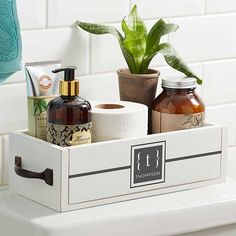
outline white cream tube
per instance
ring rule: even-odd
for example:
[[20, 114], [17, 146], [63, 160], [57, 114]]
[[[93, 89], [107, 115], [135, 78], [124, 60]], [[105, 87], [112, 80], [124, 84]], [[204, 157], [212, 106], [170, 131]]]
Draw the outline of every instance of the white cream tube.
[[47, 135], [46, 122], [46, 116], [47, 106], [50, 100], [59, 94], [59, 76], [51, 72], [53, 70], [61, 67], [61, 61], [51, 61], [47, 62], [43, 62], [25, 63], [25, 71], [27, 84], [28, 100], [28, 134], [32, 136], [36, 137], [40, 139], [46, 140]]

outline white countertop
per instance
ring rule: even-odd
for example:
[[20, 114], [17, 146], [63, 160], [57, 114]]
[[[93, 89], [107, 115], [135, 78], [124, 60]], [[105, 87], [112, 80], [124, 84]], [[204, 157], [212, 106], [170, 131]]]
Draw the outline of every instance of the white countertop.
[[100, 236], [134, 236], [171, 235], [194, 231], [229, 224], [236, 223], [236, 182], [228, 178], [227, 183], [191, 190], [168, 194], [120, 203], [65, 213], [57, 213], [38, 204], [9, 192], [6, 188], [0, 189], [0, 235], [3, 236], [70, 236], [92, 236], [96, 235]]

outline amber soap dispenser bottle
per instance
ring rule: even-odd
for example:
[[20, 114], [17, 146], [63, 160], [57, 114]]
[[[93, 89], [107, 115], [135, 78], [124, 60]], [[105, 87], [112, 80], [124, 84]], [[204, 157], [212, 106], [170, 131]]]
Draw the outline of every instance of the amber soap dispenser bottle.
[[64, 79], [60, 81], [60, 95], [62, 96], [56, 98], [49, 102], [47, 110], [47, 141], [54, 144], [61, 146], [70, 146], [91, 143], [91, 128], [92, 124], [91, 117], [91, 106], [89, 102], [78, 96], [79, 94], [79, 81], [75, 79], [75, 73], [76, 67], [70, 66], [68, 67], [60, 68], [53, 71], [53, 73], [64, 72]]

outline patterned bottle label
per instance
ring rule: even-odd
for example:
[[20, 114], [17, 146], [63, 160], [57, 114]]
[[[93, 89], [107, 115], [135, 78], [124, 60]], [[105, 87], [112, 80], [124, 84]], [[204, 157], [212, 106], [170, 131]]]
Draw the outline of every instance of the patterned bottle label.
[[73, 125], [66, 125], [56, 124], [48, 122], [47, 125], [47, 141], [54, 144], [61, 146], [71, 146], [91, 143], [92, 136], [91, 133], [92, 122], [87, 123], [83, 124]]
[[205, 113], [203, 112], [199, 113], [187, 114], [175, 114], [161, 113], [153, 110], [152, 113], [152, 133], [160, 133], [164, 132], [180, 130], [189, 129], [200, 127], [204, 126], [205, 120]]

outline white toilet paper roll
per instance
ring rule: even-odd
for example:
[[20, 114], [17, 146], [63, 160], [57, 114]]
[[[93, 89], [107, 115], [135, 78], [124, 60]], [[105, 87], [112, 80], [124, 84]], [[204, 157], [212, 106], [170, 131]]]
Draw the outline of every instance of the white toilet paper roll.
[[126, 138], [139, 137], [147, 135], [148, 119], [148, 110], [147, 106], [141, 104], [129, 102], [124, 102], [120, 101], [122, 102], [111, 103], [91, 102], [92, 108], [92, 136], [93, 142], [97, 142], [117, 139]]

